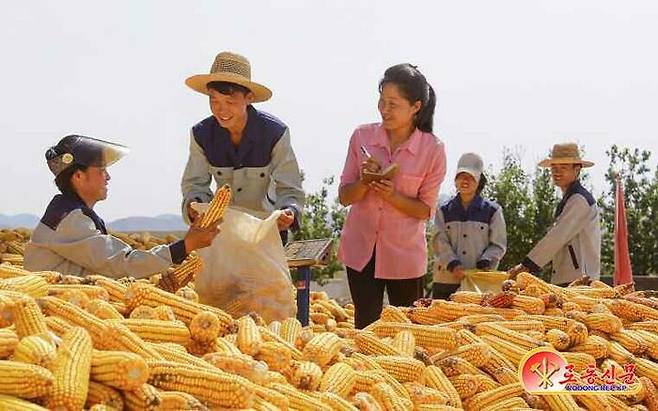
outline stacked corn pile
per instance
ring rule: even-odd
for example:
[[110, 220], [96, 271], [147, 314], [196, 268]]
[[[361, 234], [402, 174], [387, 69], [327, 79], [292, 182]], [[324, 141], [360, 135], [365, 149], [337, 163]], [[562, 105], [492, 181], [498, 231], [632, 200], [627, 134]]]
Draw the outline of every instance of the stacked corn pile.
[[[514, 410], [547, 409], [656, 410], [657, 404], [658, 367], [656, 361], [658, 314], [651, 297], [595, 284], [560, 290], [524, 273], [500, 295], [455, 294], [454, 301], [433, 301], [428, 306], [405, 309], [386, 307], [380, 320], [361, 332], [353, 329], [353, 307], [341, 307], [321, 293], [312, 294], [312, 326], [303, 329], [295, 318], [267, 324], [256, 314], [234, 319], [221, 310], [198, 303], [190, 284], [172, 295], [147, 281], [116, 281], [100, 276], [89, 276], [83, 285], [76, 279], [50, 272], [31, 273], [5, 264], [0, 269], [0, 409], [31, 410], [56, 409], [130, 410], [237, 409], [272, 410]], [[516, 374], [520, 356], [530, 348], [551, 343], [576, 365], [634, 362], [643, 387], [634, 397], [576, 396], [535, 397], [524, 392]]]
[[0, 229], [0, 263], [4, 262], [17, 265], [22, 265], [25, 245], [29, 241], [31, 234], [30, 230], [25, 229], [15, 229], [11, 230], [5, 229]]

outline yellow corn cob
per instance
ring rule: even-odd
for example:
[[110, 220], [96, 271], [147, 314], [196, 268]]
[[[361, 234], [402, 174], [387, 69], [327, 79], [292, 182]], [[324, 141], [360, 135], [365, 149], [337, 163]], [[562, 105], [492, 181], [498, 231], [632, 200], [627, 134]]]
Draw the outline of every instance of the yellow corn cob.
[[539, 320], [515, 320], [513, 321], [504, 321], [486, 322], [488, 323], [492, 323], [498, 326], [500, 326], [513, 331], [522, 332], [537, 331], [535, 332], [545, 333], [546, 328], [543, 322]]
[[300, 360], [302, 356], [302, 352], [293, 345], [289, 343], [277, 334], [271, 331], [265, 326], [258, 326], [263, 342], [275, 342], [286, 347], [290, 351], [292, 359]]
[[4, 262], [0, 264], [0, 279], [7, 279], [16, 277], [29, 275], [33, 273], [24, 269], [8, 263]]
[[92, 354], [90, 375], [92, 380], [113, 387], [123, 390], [129, 390], [136, 389], [146, 382], [148, 375], [148, 368], [143, 358], [136, 354], [130, 352], [120, 351], [102, 351], [94, 350]]
[[193, 396], [184, 392], [172, 391], [160, 391], [161, 402], [158, 410], [166, 411], [189, 410], [210, 410]]
[[120, 302], [110, 301], [110, 303], [122, 316], [127, 317], [129, 316], [130, 312], [127, 307], [123, 302]]
[[118, 302], [123, 301], [124, 296], [127, 289], [127, 286], [113, 279], [104, 276], [96, 275], [92, 275], [85, 277], [89, 280], [95, 285], [99, 286], [105, 289], [109, 295], [110, 301]]
[[134, 308], [130, 313], [129, 318], [134, 319], [148, 319], [150, 320], [157, 319], [157, 315], [154, 308], [149, 306], [141, 305]]
[[574, 322], [567, 328], [566, 332], [568, 335], [571, 346], [579, 345], [585, 343], [589, 335], [587, 327], [583, 323], [579, 322]]
[[371, 394], [375, 399], [385, 410], [398, 411], [413, 411], [413, 403], [408, 399], [399, 397], [391, 386], [386, 383], [377, 383], [373, 388]]
[[591, 313], [583, 318], [583, 321], [589, 330], [597, 330], [612, 334], [620, 332], [623, 326], [620, 319], [613, 314], [601, 313]]
[[620, 343], [613, 341], [608, 341], [607, 344], [608, 350], [608, 354], [611, 359], [617, 362], [622, 364], [629, 363], [634, 363], [636, 359], [634, 355], [623, 347]]
[[469, 291], [457, 291], [450, 296], [450, 300], [457, 303], [466, 304], [481, 304], [483, 295], [481, 293]]
[[214, 406], [233, 408], [247, 408], [251, 406], [254, 394], [252, 384], [245, 378], [219, 371], [213, 371], [191, 365], [165, 361], [147, 360], [150, 370], [149, 383], [161, 389], [185, 392], [194, 396], [200, 400]]
[[125, 404], [127, 410], [129, 411], [133, 410], [148, 411], [153, 411], [158, 410], [162, 401], [160, 396], [160, 392], [153, 386], [148, 384], [144, 384], [136, 390], [133, 390], [124, 392]]
[[484, 342], [476, 334], [467, 329], [457, 331], [457, 336], [458, 346], [461, 346], [474, 343], [480, 343]]
[[204, 355], [203, 359], [208, 363], [220, 370], [229, 373], [238, 375], [258, 384], [262, 384], [267, 376], [268, 367], [265, 362], [255, 360], [249, 356], [241, 353], [237, 355], [229, 354], [212, 353]]
[[26, 275], [7, 279], [0, 280], [0, 290], [4, 290], [20, 292], [26, 294], [31, 297], [36, 298], [45, 297], [48, 293], [48, 284], [44, 278], [38, 275]]
[[296, 345], [298, 339], [302, 330], [301, 323], [295, 318], [288, 318], [282, 322], [280, 334], [282, 338], [286, 341], [291, 344]]
[[276, 320], [274, 320], [269, 323], [267, 327], [269, 330], [275, 334], [280, 336], [281, 326], [281, 322]]
[[273, 389], [254, 384], [251, 384], [250, 388], [254, 390], [254, 398], [259, 398], [277, 407], [277, 409], [283, 410], [287, 410], [289, 406], [290, 402], [284, 395], [277, 391]]
[[627, 328], [629, 329], [636, 330], [641, 330], [648, 331], [654, 334], [658, 334], [658, 320], [650, 320], [648, 321], [644, 321], [631, 323]]
[[528, 408], [528, 404], [520, 397], [514, 397], [504, 400], [496, 404], [486, 407], [479, 411], [505, 411], [519, 409]]
[[525, 348], [493, 335], [482, 335], [481, 337], [485, 343], [489, 344], [492, 348], [501, 354], [515, 366], [513, 367], [517, 369], [521, 360], [530, 349]]
[[351, 403], [347, 400], [343, 398], [338, 395], [331, 392], [308, 392], [307, 394], [320, 401], [324, 404], [329, 406], [335, 411], [358, 411], [358, 409]]
[[154, 312], [157, 318], [156, 319], [164, 321], [175, 321], [176, 319], [175, 315], [171, 307], [164, 305], [162, 305], [155, 308], [154, 307]]
[[41, 397], [49, 393], [54, 381], [54, 375], [47, 369], [36, 365], [13, 361], [0, 360], [0, 394], [9, 395], [29, 399]]
[[554, 329], [558, 329], [566, 332], [570, 326], [577, 322], [575, 320], [563, 317], [552, 317], [544, 315], [521, 315], [513, 319], [516, 321], [523, 321], [532, 320], [541, 321], [544, 325], [546, 330]]
[[76, 290], [66, 290], [56, 295], [56, 297], [72, 304], [86, 310], [88, 307], [91, 301], [88, 296], [84, 293], [80, 291]]
[[257, 411], [276, 411], [280, 410], [280, 408], [273, 404], [257, 396], [255, 396], [253, 401], [252, 410]]
[[175, 295], [190, 301], [193, 302], [198, 303], [200, 299], [199, 300], [199, 295], [197, 294], [195, 290], [192, 289], [187, 287], [185, 287], [178, 289], [175, 293]]
[[462, 404], [460, 395], [448, 378], [438, 366], [427, 366], [424, 371], [421, 378], [421, 383], [428, 387], [435, 389], [444, 393], [448, 396], [448, 400], [447, 405], [461, 408]]
[[485, 372], [484, 372], [462, 358], [458, 357], [448, 357], [443, 359], [435, 361], [435, 365], [438, 365], [448, 377], [451, 377], [462, 374], [480, 374], [485, 375]]
[[224, 215], [226, 209], [231, 201], [232, 196], [230, 185], [224, 185], [217, 190], [206, 212], [201, 217], [200, 226], [204, 228], [217, 221]]
[[105, 330], [102, 337], [103, 343], [103, 347], [110, 350], [127, 351], [135, 353], [146, 359], [162, 359], [162, 356], [136, 334], [123, 324], [114, 322], [112, 320], [105, 324]]
[[580, 352], [585, 353], [591, 355], [596, 359], [602, 359], [606, 358], [608, 354], [607, 349], [607, 341], [600, 337], [590, 335], [587, 339], [585, 343], [571, 347], [570, 351], [575, 352]]
[[649, 356], [655, 360], [658, 360], [658, 333], [653, 333], [648, 331], [640, 330], [633, 330], [636, 336], [642, 340], [643, 345], [647, 348], [646, 352]]
[[13, 396], [5, 395], [0, 394], [0, 408], [4, 411], [48, 411], [47, 409], [35, 404]]
[[645, 392], [644, 401], [647, 407], [650, 411], [658, 409], [658, 389], [654, 383], [650, 379], [646, 377], [640, 377], [640, 380], [644, 388]]
[[221, 325], [218, 317], [213, 312], [201, 312], [194, 317], [190, 324], [189, 331], [193, 339], [202, 343], [207, 343], [216, 339], [219, 335], [221, 329]]
[[382, 321], [387, 322], [412, 323], [411, 321], [404, 313], [400, 308], [390, 305], [386, 305], [388, 306], [383, 307], [382, 312], [380, 317]]
[[382, 368], [373, 358], [358, 352], [354, 352], [348, 357], [342, 361], [348, 363], [353, 369], [358, 370], [382, 370]]
[[51, 369], [56, 356], [56, 348], [54, 343], [46, 335], [34, 335], [22, 338], [16, 347], [13, 356], [14, 361], [37, 365], [49, 369]]
[[477, 381], [478, 386], [477, 393], [488, 391], [501, 387], [502, 385], [488, 376], [482, 375], [474, 375]]
[[437, 404], [445, 405], [449, 399], [447, 395], [435, 389], [424, 386], [418, 383], [405, 383], [404, 386], [407, 391], [414, 406], [417, 407], [420, 405], [433, 404]]
[[53, 284], [48, 287], [48, 294], [58, 297], [62, 294], [67, 291], [76, 291], [84, 293], [89, 299], [99, 299], [107, 301], [109, 300], [109, 294], [107, 290], [100, 286], [92, 285], [86, 285], [78, 284], [74, 285], [66, 284]]
[[523, 394], [524, 390], [521, 383], [514, 383], [512, 384], [504, 385], [495, 389], [479, 393], [469, 399], [465, 404], [468, 411], [480, 410], [486, 407], [500, 402], [510, 398], [517, 397]]
[[589, 354], [584, 353], [564, 352], [560, 355], [569, 363], [574, 365], [574, 369], [577, 373], [581, 373], [586, 370], [588, 365], [596, 364], [595, 358]]
[[370, 392], [373, 388], [375, 384], [386, 381], [382, 374], [382, 371], [364, 370], [355, 371], [356, 378], [352, 393], [354, 394], [360, 392]]
[[284, 395], [288, 399], [290, 407], [293, 409], [306, 410], [313, 410], [330, 411], [332, 410], [331, 406], [327, 405], [322, 401], [295, 389], [291, 385], [276, 383], [271, 383], [270, 388]]
[[259, 351], [254, 358], [260, 361], [266, 362], [271, 370], [280, 372], [289, 367], [292, 360], [292, 354], [289, 348], [280, 343], [269, 341], [262, 344]]
[[530, 296], [520, 295], [515, 295], [512, 303], [511, 308], [515, 309], [519, 309], [524, 311], [529, 314], [534, 314], [539, 315], [543, 314], [546, 309], [544, 302], [541, 298], [534, 297]]
[[307, 361], [293, 361], [288, 372], [290, 375], [290, 382], [296, 387], [303, 390], [314, 391], [318, 389], [323, 375], [322, 371], [318, 365], [313, 362]]
[[314, 325], [324, 325], [327, 323], [330, 318], [328, 314], [324, 313], [319, 313], [315, 312], [317, 313], [310, 313], [310, 319]]
[[45, 319], [49, 330], [59, 337], [63, 337], [64, 334], [74, 326], [67, 321], [59, 317], [50, 316]]
[[173, 293], [184, 287], [194, 280], [197, 275], [203, 270], [203, 260], [194, 251], [179, 266], [164, 274], [159, 281], [158, 286], [164, 290]]
[[18, 336], [16, 334], [13, 330], [4, 328], [0, 328], [0, 359], [7, 358], [13, 354], [19, 342]]
[[502, 385], [512, 384], [510, 383], [518, 382], [518, 373], [509, 368], [504, 367], [500, 367], [495, 369], [491, 370], [490, 374], [496, 381]]
[[622, 330], [617, 333], [610, 334], [610, 339], [619, 343], [625, 348], [632, 353], [636, 355], [641, 355], [646, 351], [648, 347], [644, 344], [643, 339], [632, 330]]
[[638, 375], [640, 376], [649, 378], [653, 383], [654, 385], [658, 386], [658, 368], [655, 363], [650, 360], [643, 358], [637, 358], [635, 363]]
[[91, 300], [89, 304], [86, 308], [88, 312], [97, 317], [101, 319], [123, 319], [123, 316], [113, 305], [106, 301], [98, 299], [94, 299], [96, 300]]
[[569, 312], [579, 310], [583, 308], [578, 304], [574, 302], [568, 301], [564, 302], [562, 308], [566, 316]]
[[91, 366], [92, 344], [90, 335], [84, 328], [74, 327], [64, 335], [61, 345], [57, 348], [57, 355], [53, 368], [54, 381], [51, 392], [47, 399], [47, 407], [53, 409], [62, 409], [71, 410], [82, 409], [86, 401]]
[[415, 338], [412, 332], [408, 330], [400, 332], [396, 334], [393, 340], [392, 345], [399, 354], [412, 357], [415, 353], [416, 343]]
[[237, 335], [237, 345], [241, 352], [250, 355], [255, 355], [260, 349], [260, 347], [263, 343], [260, 331], [252, 318], [247, 315], [239, 320], [239, 327]]
[[558, 329], [551, 329], [546, 333], [547, 341], [550, 344], [558, 351], [563, 351], [569, 348], [570, 344], [570, 340], [569, 335], [565, 332]]
[[357, 392], [353, 398], [353, 402], [358, 409], [364, 411], [383, 411], [382, 407], [377, 401], [374, 397], [367, 392]]
[[352, 390], [356, 382], [357, 376], [354, 370], [349, 365], [342, 363], [336, 363], [330, 367], [324, 374], [320, 382], [320, 391], [327, 392], [331, 392], [345, 398]]
[[425, 366], [421, 361], [415, 359], [402, 356], [376, 356], [374, 359], [381, 367], [398, 381], [402, 383], [407, 382], [414, 382], [419, 380], [424, 370]]
[[146, 284], [136, 283], [130, 286], [126, 292], [125, 298], [125, 302], [129, 309], [131, 309], [139, 305], [147, 305], [154, 308], [163, 305], [170, 306], [177, 317], [188, 325], [199, 312], [208, 311], [215, 313], [218, 317], [222, 326], [222, 330], [220, 334], [225, 334], [233, 322], [232, 317], [225, 312], [217, 308], [193, 302]]
[[[265, 378], [263, 382], [263, 385], [268, 386], [273, 383], [277, 383], [288, 384], [288, 381], [285, 376], [281, 373], [273, 371], [267, 371], [266, 374]], [[286, 375], [289, 375], [290, 370], [285, 370]]]
[[94, 343], [101, 347], [103, 340], [102, 335], [107, 327], [103, 321], [89, 313], [74, 305], [51, 296], [39, 298], [38, 302], [42, 309], [43, 313], [47, 315], [60, 317], [75, 326], [85, 328], [89, 333]]
[[483, 323], [475, 325], [475, 334], [479, 336], [488, 335], [498, 337], [525, 349], [528, 350], [547, 345], [544, 342], [533, 339], [524, 334], [504, 327], [495, 323]]
[[[0, 291], [0, 328], [8, 327], [13, 324], [14, 318], [13, 320], [12, 306], [14, 302], [14, 298], [6, 295], [7, 291]], [[23, 298], [21, 293], [17, 293], [16, 298]]]
[[500, 368], [515, 369], [518, 367], [515, 364], [498, 351], [493, 348], [490, 353], [490, 357], [489, 362], [481, 368], [489, 373], [491, 373]]
[[91, 408], [94, 405], [103, 405], [113, 408], [111, 409], [122, 410], [124, 407], [124, 403], [123, 398], [119, 391], [106, 385], [94, 381], [90, 381], [89, 383], [85, 407]]
[[476, 394], [478, 391], [479, 386], [479, 382], [475, 375], [469, 374], [461, 374], [453, 377], [449, 377], [450, 382], [456, 390], [462, 400], [469, 398]]
[[339, 337], [332, 333], [322, 333], [313, 337], [305, 346], [302, 353], [302, 359], [315, 362], [322, 367], [328, 364], [339, 352], [343, 345], [343, 344]]
[[378, 376], [380, 380], [376, 382], [383, 382], [389, 385], [397, 394], [399, 396], [410, 400], [409, 394], [402, 383], [401, 383], [390, 374], [382, 369], [383, 370], [374, 370], [369, 372]]
[[402, 354], [394, 346], [387, 344], [377, 337], [374, 333], [367, 331], [363, 331], [355, 335], [354, 339], [359, 350], [359, 352], [369, 355], [395, 355]]
[[412, 332], [416, 340], [416, 344], [427, 349], [437, 348], [440, 349], [453, 349], [457, 347], [457, 330], [445, 327], [410, 324], [395, 323], [377, 322], [370, 330], [380, 337], [394, 337], [398, 332], [407, 330]]
[[550, 406], [551, 410], [579, 410], [580, 408], [574, 399], [572, 395], [568, 394], [554, 394], [550, 395], [544, 396], [546, 403]]
[[598, 395], [573, 395], [573, 398], [579, 403], [586, 407], [585, 408], [589, 410], [602, 411], [613, 411], [613, 410], [606, 396]]
[[[415, 408], [415, 411], [458, 411], [462, 410], [461, 408], [457, 408], [445, 405], [437, 404], [421, 404]], [[527, 410], [521, 410], [524, 411], [529, 411]], [[531, 411], [536, 411], [534, 410], [528, 410]], [[513, 410], [516, 411], [518, 410]]]
[[470, 343], [461, 346], [455, 350], [445, 352], [432, 357], [432, 361], [435, 361], [452, 356], [461, 358], [467, 361], [476, 367], [480, 367], [483, 366], [489, 362], [491, 357], [491, 349], [486, 343], [482, 342], [478, 343]]
[[191, 331], [181, 321], [168, 321], [145, 319], [132, 319], [112, 320], [107, 320], [106, 324], [120, 324], [126, 327], [138, 336], [145, 341], [156, 343], [175, 343], [183, 345], [189, 344], [191, 340], [190, 337]]
[[241, 354], [241, 352], [234, 343], [229, 342], [225, 337], [221, 337], [214, 340], [212, 344], [213, 352], [227, 353], [236, 354]]
[[150, 347], [168, 361], [194, 365], [201, 368], [214, 369], [213, 365], [202, 359], [188, 353], [181, 345], [164, 343], [156, 344], [150, 343]]

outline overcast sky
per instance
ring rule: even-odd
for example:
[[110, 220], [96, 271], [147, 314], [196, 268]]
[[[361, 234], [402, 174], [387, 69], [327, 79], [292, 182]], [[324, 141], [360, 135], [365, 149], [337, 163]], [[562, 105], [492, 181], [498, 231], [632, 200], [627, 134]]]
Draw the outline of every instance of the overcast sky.
[[209, 114], [207, 99], [184, 86], [186, 76], [207, 72], [217, 51], [233, 50], [251, 59], [253, 79], [273, 89], [273, 99], [257, 107], [275, 114], [290, 126], [295, 151], [307, 178], [306, 191], [318, 190], [322, 178], [341, 173], [350, 134], [357, 125], [377, 121], [377, 84], [387, 66], [403, 62], [415, 63], [436, 89], [438, 97], [435, 131], [446, 144], [449, 166], [442, 192], [453, 193], [452, 174], [461, 152], [478, 151], [488, 164], [498, 165], [503, 147], [518, 146], [529, 169], [556, 142], [574, 140], [586, 147], [588, 157], [598, 163], [591, 173], [596, 190], [602, 189], [607, 149], [612, 143], [649, 149], [658, 157], [658, 1], [617, 1], [354, 1], [129, 1], [38, 1], [6, 2], [0, 15], [0, 138], [2, 144], [0, 214], [41, 213], [56, 190], [44, 159], [45, 149], [67, 134], [78, 133], [130, 145], [132, 153], [109, 169], [112, 176], [109, 199], [97, 206], [98, 213], [107, 220], [134, 215], [152, 215], [180, 212], [180, 178], [188, 155], [189, 127]]

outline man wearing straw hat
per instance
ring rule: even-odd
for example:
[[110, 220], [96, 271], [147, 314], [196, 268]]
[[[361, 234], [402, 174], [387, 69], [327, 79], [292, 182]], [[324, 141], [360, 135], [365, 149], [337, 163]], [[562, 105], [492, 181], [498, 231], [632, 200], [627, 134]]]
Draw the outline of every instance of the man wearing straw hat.
[[511, 269], [509, 273], [513, 276], [521, 272], [539, 273], [548, 262], [552, 261], [552, 270], [551, 283], [564, 287], [584, 274], [595, 280], [600, 277], [600, 250], [601, 238], [599, 212], [596, 202], [591, 193], [582, 186], [579, 179], [581, 169], [593, 166], [593, 162], [581, 159], [578, 147], [575, 143], [555, 144], [549, 158], [540, 162], [539, 167], [550, 167], [554, 184], [560, 188], [563, 193], [563, 197], [556, 210], [556, 219], [554, 225], [529, 253], [522, 263]]
[[276, 117], [254, 108], [252, 104], [268, 100], [273, 94], [268, 88], [251, 80], [251, 69], [249, 61], [243, 56], [229, 52], [221, 52], [216, 57], [209, 74], [194, 75], [186, 80], [186, 84], [195, 91], [209, 96], [209, 102], [212, 115], [193, 126], [191, 130], [189, 158], [182, 178], [183, 214], [186, 221], [194, 221], [197, 215], [190, 205], [194, 202], [209, 202], [212, 197], [210, 185], [213, 178], [218, 186], [230, 184], [233, 194], [233, 204], [258, 217], [263, 217], [277, 209], [285, 210], [277, 222], [284, 239], [288, 228], [298, 228], [304, 201], [304, 193], [301, 186], [301, 176], [295, 155], [291, 146], [289, 128]]

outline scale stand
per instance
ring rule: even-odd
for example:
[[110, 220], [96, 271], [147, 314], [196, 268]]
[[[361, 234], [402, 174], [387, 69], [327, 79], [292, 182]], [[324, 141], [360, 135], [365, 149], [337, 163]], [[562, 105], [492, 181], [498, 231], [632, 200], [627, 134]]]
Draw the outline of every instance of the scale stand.
[[289, 269], [295, 269], [297, 275], [294, 281], [297, 292], [297, 319], [301, 322], [302, 326], [309, 326], [310, 294], [311, 267], [323, 267], [328, 264], [331, 253], [333, 239], [315, 239], [290, 242], [284, 247]]

